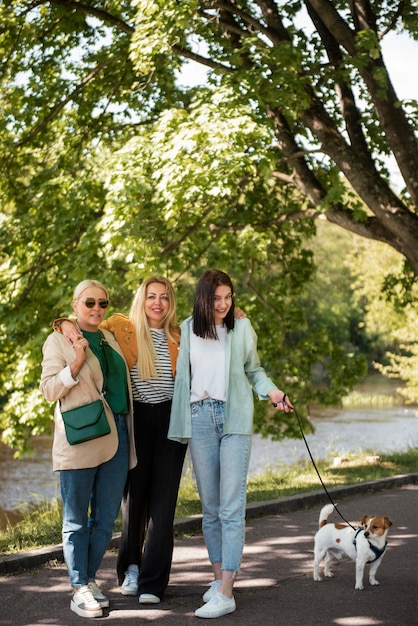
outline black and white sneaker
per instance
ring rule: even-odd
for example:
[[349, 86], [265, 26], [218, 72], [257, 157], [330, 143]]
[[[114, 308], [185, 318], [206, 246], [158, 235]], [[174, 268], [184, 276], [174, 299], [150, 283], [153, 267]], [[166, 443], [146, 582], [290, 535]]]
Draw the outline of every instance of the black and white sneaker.
[[95, 617], [101, 617], [103, 613], [102, 609], [94, 597], [91, 590], [88, 585], [84, 585], [76, 590], [71, 601], [70, 607], [72, 611], [82, 617], [86, 617], [90, 618]]

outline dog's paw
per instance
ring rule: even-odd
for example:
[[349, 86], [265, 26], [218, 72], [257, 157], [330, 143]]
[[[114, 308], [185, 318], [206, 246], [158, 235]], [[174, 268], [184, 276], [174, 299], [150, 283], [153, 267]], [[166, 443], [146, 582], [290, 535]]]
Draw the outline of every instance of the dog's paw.
[[379, 581], [378, 581], [375, 579], [370, 579], [370, 584], [376, 586], [380, 584]]
[[324, 580], [321, 578], [323, 577], [318, 574], [314, 574], [313, 577], [314, 581], [320, 581]]
[[356, 583], [355, 588], [357, 590], [363, 590], [364, 588], [364, 587], [363, 583]]
[[328, 578], [330, 578], [334, 577], [334, 573], [330, 570], [326, 570], [328, 571], [324, 571], [324, 575]]

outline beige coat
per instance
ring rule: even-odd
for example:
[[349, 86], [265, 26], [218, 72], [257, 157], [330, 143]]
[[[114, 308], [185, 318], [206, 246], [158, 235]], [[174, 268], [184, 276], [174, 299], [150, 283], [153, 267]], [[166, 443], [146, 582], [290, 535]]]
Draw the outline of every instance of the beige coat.
[[[78, 469], [95, 467], [109, 460], [115, 455], [118, 445], [118, 438], [113, 413], [104, 398], [104, 403], [111, 431], [108, 435], [76, 445], [69, 445], [66, 438], [61, 412], [98, 400], [103, 384], [103, 377], [101, 368], [98, 360], [90, 349], [87, 350], [87, 357], [79, 373], [77, 381], [73, 380], [71, 374], [69, 366], [75, 359], [75, 351], [68, 343], [62, 334], [54, 332], [47, 339], [43, 347], [43, 353], [42, 372], [40, 386], [41, 392], [48, 401], [57, 403], [54, 412], [55, 425], [52, 455], [54, 471], [65, 469]], [[128, 418], [128, 429], [130, 441], [130, 453], [129, 468], [134, 467], [137, 462], [133, 432], [132, 393], [129, 372], [127, 367], [127, 378], [128, 382], [130, 406]], [[104, 329], [105, 336], [110, 346], [123, 358], [123, 354], [114, 336]]]

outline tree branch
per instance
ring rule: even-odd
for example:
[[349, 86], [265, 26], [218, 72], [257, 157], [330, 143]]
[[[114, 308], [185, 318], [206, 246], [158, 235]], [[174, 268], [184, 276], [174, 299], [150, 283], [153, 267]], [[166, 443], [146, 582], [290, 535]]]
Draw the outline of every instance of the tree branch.
[[76, 0], [43, 0], [38, 4], [48, 4], [60, 6], [70, 11], [74, 10], [89, 15], [94, 16], [108, 25], [116, 27], [119, 30], [129, 35], [133, 34], [135, 30], [134, 27], [126, 23], [126, 22], [104, 10], [83, 3]]
[[202, 222], [214, 209], [211, 205], [199, 216], [199, 220], [193, 223], [184, 231], [182, 235], [175, 240], [172, 241], [162, 248], [161, 253], [164, 256], [168, 255], [178, 248], [182, 242], [186, 240], [192, 233], [198, 230], [201, 226]]
[[340, 108], [345, 121], [346, 129], [350, 139], [351, 145], [362, 152], [367, 151], [367, 145], [362, 128], [362, 122], [360, 113], [355, 103], [355, 98], [349, 84], [344, 79], [342, 73], [337, 71], [343, 66], [344, 62], [340, 47], [322, 20], [313, 7], [309, 4], [308, 12], [325, 48], [330, 64], [334, 69], [334, 75], [339, 77], [335, 80], [336, 91], [339, 97]]
[[399, 19], [402, 15], [403, 10], [405, 6], [405, 4], [404, 0], [400, 0], [399, 5], [398, 3], [398, 8], [389, 26], [379, 35], [379, 39], [382, 39], [390, 32], [396, 27], [396, 24]]
[[51, 120], [55, 118], [58, 114], [65, 106], [69, 102], [75, 98], [89, 82], [95, 78], [99, 72], [112, 62], [109, 60], [99, 65], [87, 76], [81, 82], [67, 97], [56, 105], [45, 118], [30, 131], [26, 135], [17, 145], [20, 147], [26, 144], [35, 136], [45, 128]]
[[321, 14], [321, 18], [328, 30], [332, 33], [335, 38], [347, 51], [352, 56], [356, 55], [355, 37], [354, 33], [342, 18], [329, 0], [303, 0], [308, 11], [311, 6], [319, 16]]
[[[399, 105], [399, 101], [380, 53], [377, 59], [369, 57], [366, 66], [359, 66], [359, 72], [364, 81], [389, 145], [394, 155], [408, 190], [415, 205], [418, 205], [418, 155], [417, 142], [414, 131], [409, 122], [403, 109]], [[351, 56], [355, 57], [357, 53], [354, 35], [328, 0], [305, 0], [305, 4], [314, 8], [337, 43], [347, 50]], [[362, 26], [367, 16], [369, 25], [372, 20], [369, 14], [372, 8], [364, 9], [364, 2], [358, 1], [356, 7], [359, 12], [362, 7]]]
[[193, 52], [181, 46], [175, 44], [172, 47], [173, 52], [178, 56], [184, 57], [194, 61], [200, 64], [215, 70], [220, 70], [225, 73], [229, 73], [234, 72], [234, 69], [225, 65], [203, 56]]

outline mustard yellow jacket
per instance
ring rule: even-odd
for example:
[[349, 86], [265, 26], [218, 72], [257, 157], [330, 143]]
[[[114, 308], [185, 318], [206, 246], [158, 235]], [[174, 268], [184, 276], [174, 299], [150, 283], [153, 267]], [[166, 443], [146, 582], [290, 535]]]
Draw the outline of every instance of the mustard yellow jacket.
[[[120, 314], [114, 314], [100, 324], [100, 328], [107, 329], [113, 333], [123, 353], [129, 369], [136, 363], [138, 354], [137, 349], [136, 337], [134, 327], [128, 316]], [[177, 326], [176, 341], [171, 341], [168, 337], [168, 346], [170, 357], [173, 376], [176, 377], [176, 366], [179, 349], [180, 335], [180, 328]]]
[[[122, 351], [129, 370], [130, 370], [137, 360], [138, 353], [134, 326], [129, 317], [125, 315], [117, 313], [102, 321], [100, 328], [105, 329], [112, 332]], [[168, 347], [170, 356], [173, 378], [176, 374], [176, 367], [180, 341], [180, 327], [177, 325], [174, 337], [176, 341], [171, 341], [168, 337]], [[53, 323], [53, 329], [61, 333], [60, 323], [64, 321], [74, 322], [74, 319], [68, 318], [56, 318]]]

